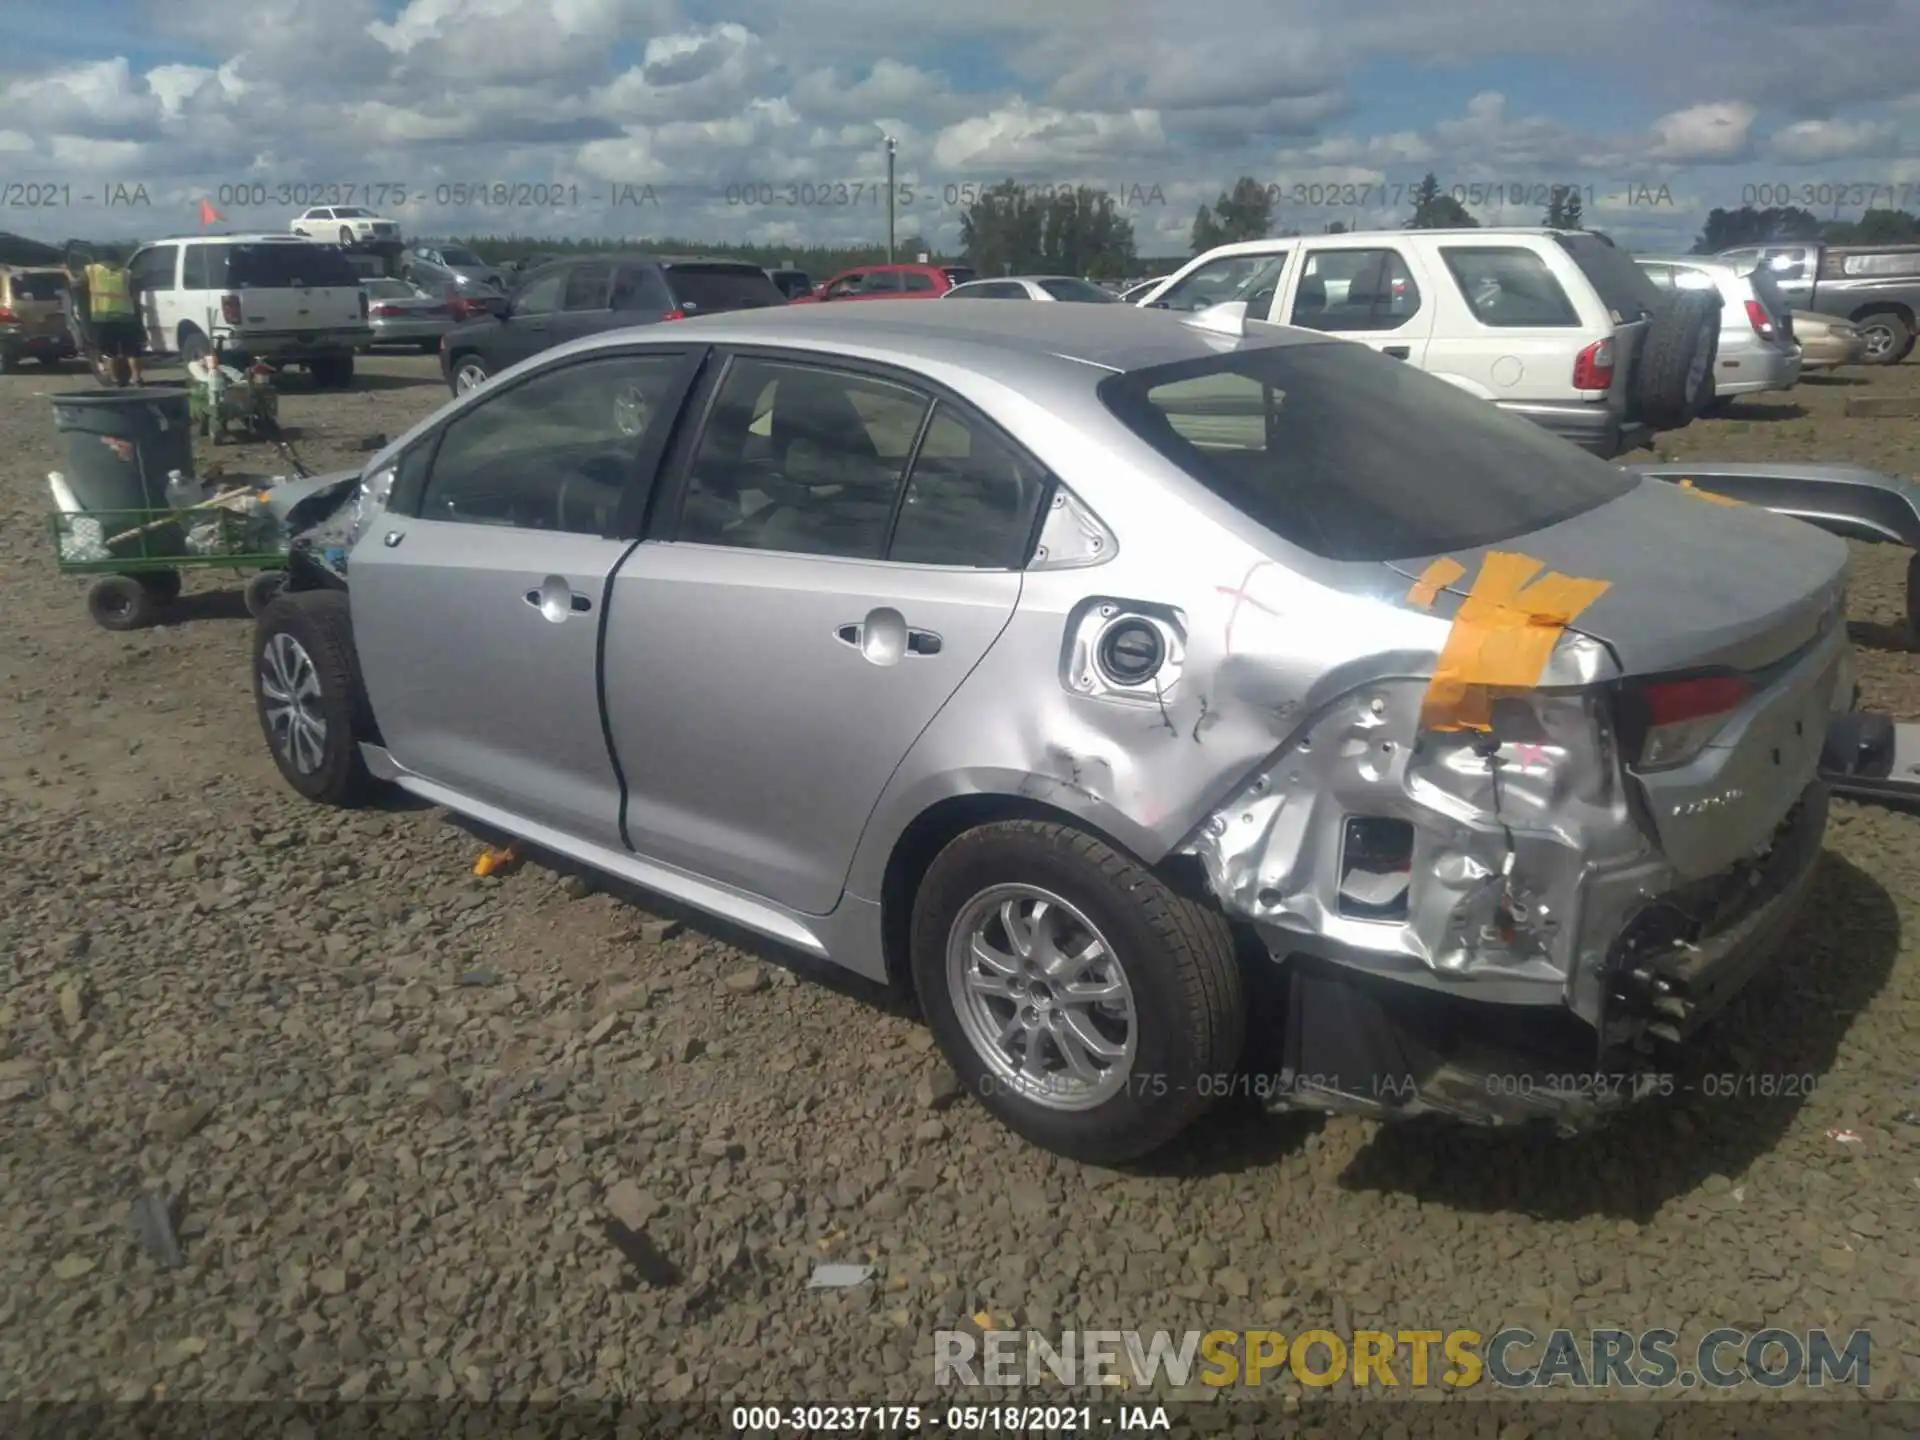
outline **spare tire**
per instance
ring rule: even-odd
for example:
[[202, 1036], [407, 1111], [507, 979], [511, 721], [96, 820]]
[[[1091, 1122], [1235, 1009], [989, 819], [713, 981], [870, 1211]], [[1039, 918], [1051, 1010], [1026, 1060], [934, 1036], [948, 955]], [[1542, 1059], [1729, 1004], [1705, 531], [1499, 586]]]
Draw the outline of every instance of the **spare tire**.
[[1638, 373], [1639, 407], [1642, 418], [1657, 430], [1679, 429], [1689, 424], [1714, 397], [1710, 382], [1718, 346], [1721, 300], [1716, 291], [1684, 291], [1666, 297], [1666, 303], [1652, 315]]

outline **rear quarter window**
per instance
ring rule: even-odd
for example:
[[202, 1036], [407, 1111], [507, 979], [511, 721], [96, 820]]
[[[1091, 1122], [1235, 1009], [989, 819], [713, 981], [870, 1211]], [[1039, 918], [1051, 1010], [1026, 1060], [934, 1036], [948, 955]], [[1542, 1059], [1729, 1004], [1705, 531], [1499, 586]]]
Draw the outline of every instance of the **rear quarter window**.
[[1230, 354], [1111, 376], [1097, 387], [1102, 402], [1133, 433], [1255, 524], [1311, 554], [1342, 561], [1404, 560], [1503, 542], [1607, 504], [1643, 482], [1545, 431], [1443, 381], [1347, 341], [1242, 348]]
[[1594, 234], [1560, 234], [1554, 237], [1594, 287], [1602, 303], [1623, 322], [1630, 322], [1660, 307], [1661, 293], [1627, 253]]
[[691, 315], [782, 305], [786, 298], [763, 271], [749, 266], [719, 266], [681, 265], [668, 268], [667, 282], [677, 306]]
[[360, 278], [343, 254], [332, 248], [305, 244], [259, 243], [214, 247], [211, 264], [210, 288], [281, 288], [358, 287]]
[[1455, 283], [1478, 323], [1494, 328], [1576, 327], [1580, 320], [1573, 303], [1540, 256], [1520, 247], [1442, 247], [1441, 255]]
[[1848, 255], [1843, 258], [1842, 271], [1847, 276], [1920, 276], [1920, 252], [1908, 253], [1891, 252], [1882, 254]]

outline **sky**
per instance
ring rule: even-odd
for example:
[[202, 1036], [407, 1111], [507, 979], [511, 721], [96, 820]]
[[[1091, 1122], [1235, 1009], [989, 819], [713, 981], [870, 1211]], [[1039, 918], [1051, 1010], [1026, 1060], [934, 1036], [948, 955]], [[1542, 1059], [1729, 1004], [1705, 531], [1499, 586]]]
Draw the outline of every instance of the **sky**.
[[716, 0], [372, 0], [0, 1], [0, 228], [48, 240], [198, 233], [202, 198], [221, 213], [213, 228], [281, 230], [308, 204], [359, 204], [399, 219], [408, 234], [667, 237], [794, 244], [885, 240], [885, 136], [896, 139], [896, 232], [953, 248], [969, 195], [1007, 177], [1033, 187], [1088, 184], [1108, 190], [1129, 215], [1143, 256], [1184, 254], [1196, 207], [1248, 175], [1276, 196], [1276, 229], [1318, 230], [1333, 220], [1379, 228], [1407, 218], [1411, 188], [1430, 170], [1485, 224], [1539, 224], [1549, 184], [1580, 186], [1589, 223], [1638, 250], [1687, 249], [1711, 207], [1787, 203], [1846, 218], [1871, 205], [1920, 210], [1920, 0], [1461, 0], [1442, 6], [1415, 0], [978, 0], [922, 7], [891, 0], [793, 0], [750, 6]]

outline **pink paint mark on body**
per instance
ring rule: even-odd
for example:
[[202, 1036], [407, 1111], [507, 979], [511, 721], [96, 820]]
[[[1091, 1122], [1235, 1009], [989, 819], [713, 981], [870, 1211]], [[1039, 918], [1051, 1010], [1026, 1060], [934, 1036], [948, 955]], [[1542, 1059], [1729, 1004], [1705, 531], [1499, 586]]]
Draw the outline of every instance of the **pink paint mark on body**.
[[1223, 586], [1215, 587], [1217, 592], [1233, 599], [1234, 603], [1230, 611], [1225, 630], [1224, 645], [1227, 654], [1233, 653], [1233, 635], [1234, 627], [1243, 604], [1248, 604], [1270, 616], [1279, 613], [1252, 597], [1248, 590], [1251, 580], [1260, 570], [1274, 564], [1269, 560], [1257, 561], [1251, 566], [1237, 589]]

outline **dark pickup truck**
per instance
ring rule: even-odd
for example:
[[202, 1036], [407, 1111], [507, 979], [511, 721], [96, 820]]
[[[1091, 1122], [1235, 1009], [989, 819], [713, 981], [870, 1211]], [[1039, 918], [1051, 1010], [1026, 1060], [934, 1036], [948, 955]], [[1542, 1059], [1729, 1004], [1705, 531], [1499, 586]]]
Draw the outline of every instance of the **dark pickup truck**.
[[1723, 251], [1716, 257], [1724, 261], [1765, 261], [1770, 267], [1776, 283], [1792, 309], [1844, 317], [1857, 325], [1866, 344], [1865, 364], [1898, 364], [1913, 350], [1920, 327], [1920, 244], [1833, 246], [1809, 242], [1778, 242]]

